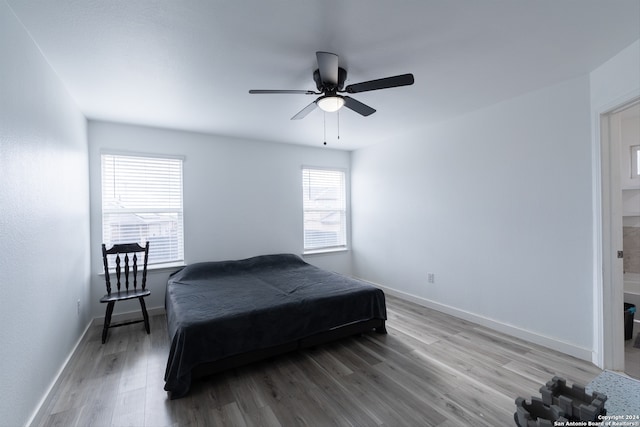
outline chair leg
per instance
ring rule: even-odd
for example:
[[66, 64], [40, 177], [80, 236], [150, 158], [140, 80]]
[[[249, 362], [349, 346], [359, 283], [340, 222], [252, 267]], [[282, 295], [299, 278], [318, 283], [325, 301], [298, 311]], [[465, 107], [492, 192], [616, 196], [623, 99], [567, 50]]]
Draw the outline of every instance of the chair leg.
[[105, 316], [103, 329], [102, 336], [102, 343], [104, 344], [106, 341], [108, 330], [111, 323], [111, 319], [113, 310], [115, 305], [115, 301], [107, 302], [107, 306]]
[[150, 334], [150, 328], [149, 319], [147, 311], [145, 302], [143, 297], [139, 297], [140, 304], [144, 319], [144, 323], [147, 334]]

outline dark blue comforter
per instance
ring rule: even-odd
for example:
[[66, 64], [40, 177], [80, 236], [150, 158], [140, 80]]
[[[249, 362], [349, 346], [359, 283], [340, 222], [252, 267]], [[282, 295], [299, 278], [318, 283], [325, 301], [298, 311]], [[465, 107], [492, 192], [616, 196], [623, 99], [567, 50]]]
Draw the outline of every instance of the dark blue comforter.
[[165, 374], [165, 390], [170, 391], [173, 399], [188, 393], [191, 381], [191, 370], [200, 363], [211, 362], [242, 353], [289, 343], [351, 323], [375, 319], [386, 319], [385, 297], [381, 290], [361, 281], [314, 267], [294, 254], [260, 256], [238, 261], [209, 262], [192, 264], [171, 275], [168, 282], [165, 303], [171, 347]]

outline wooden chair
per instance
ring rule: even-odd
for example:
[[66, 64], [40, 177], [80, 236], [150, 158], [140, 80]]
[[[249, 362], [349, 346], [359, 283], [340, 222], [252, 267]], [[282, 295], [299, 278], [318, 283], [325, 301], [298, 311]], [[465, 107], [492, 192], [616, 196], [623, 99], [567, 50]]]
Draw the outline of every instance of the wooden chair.
[[[115, 244], [111, 249], [107, 250], [105, 244], [102, 244], [102, 250], [107, 293], [100, 299], [100, 303], [107, 303], [106, 311], [102, 335], [102, 343], [105, 344], [109, 328], [144, 322], [147, 334], [150, 333], [149, 320], [144, 298], [150, 295], [150, 291], [146, 289], [146, 283], [149, 242], [143, 247], [136, 243]], [[111, 318], [116, 301], [128, 300], [135, 298], [139, 300], [144, 319], [124, 322], [112, 325]], [[117, 290], [112, 291], [110, 276], [109, 272], [108, 255], [115, 255], [115, 273], [117, 281], [116, 285]], [[138, 273], [140, 268], [138, 254], [144, 254], [140, 281], [138, 281]], [[121, 255], [124, 259], [124, 275], [123, 272]]]

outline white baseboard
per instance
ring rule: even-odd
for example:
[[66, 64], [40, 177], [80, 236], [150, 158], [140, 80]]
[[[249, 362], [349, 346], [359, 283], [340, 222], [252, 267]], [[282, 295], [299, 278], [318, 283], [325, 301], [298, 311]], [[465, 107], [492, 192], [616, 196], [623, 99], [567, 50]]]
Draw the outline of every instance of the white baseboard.
[[[79, 345], [86, 335], [89, 330], [92, 326], [102, 326], [104, 323], [104, 316], [100, 316], [92, 319], [87, 325], [55, 376], [35, 408], [25, 425], [26, 426], [30, 426], [39, 412], [54, 387], [76, 351]], [[141, 312], [138, 310], [129, 312], [114, 314], [112, 317], [112, 323], [127, 321], [141, 317]], [[147, 310], [150, 317], [151, 316], [165, 313], [164, 307], [155, 307]]]
[[[140, 309], [122, 313], [113, 314], [112, 317], [111, 323], [116, 323], [128, 321], [138, 319], [142, 319], [142, 314]], [[153, 308], [148, 308], [147, 311], [149, 316], [165, 314], [165, 310], [164, 307], [155, 307]], [[91, 326], [104, 326], [104, 316], [100, 316], [93, 319]]]
[[79, 345], [84, 338], [92, 324], [91, 320], [87, 325], [72, 349], [51, 382], [26, 423], [25, 422], [25, 426], [30, 426], [39, 412], [54, 387], [58, 381], [62, 373], [75, 353]]
[[497, 321], [493, 319], [424, 298], [368, 281], [366, 281], [377, 287], [389, 294], [444, 313], [475, 323], [491, 329], [520, 339], [543, 346], [586, 361], [592, 362], [592, 350], [559, 340], [555, 338], [546, 336], [524, 329]]

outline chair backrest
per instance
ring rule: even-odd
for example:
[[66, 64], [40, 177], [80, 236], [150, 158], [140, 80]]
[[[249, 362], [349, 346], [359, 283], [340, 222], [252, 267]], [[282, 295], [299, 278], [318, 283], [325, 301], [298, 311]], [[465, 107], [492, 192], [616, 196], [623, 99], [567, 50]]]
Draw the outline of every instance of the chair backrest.
[[[149, 245], [148, 240], [143, 248], [137, 243], [114, 244], [111, 248], [107, 250], [105, 244], [102, 244], [102, 250], [107, 293], [111, 295], [111, 283], [109, 271], [108, 255], [115, 255], [115, 271], [117, 282], [117, 292], [121, 291], [122, 261], [121, 255], [124, 255], [124, 280], [125, 290], [129, 290], [130, 281], [133, 285], [133, 289], [137, 289], [138, 283], [137, 279], [139, 267], [138, 260], [138, 253], [144, 253], [142, 267], [141, 288], [146, 290], [146, 281]], [[132, 280], [130, 280], [131, 271], [133, 271]]]

